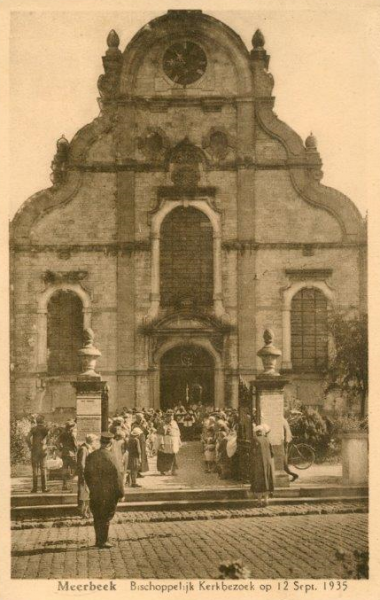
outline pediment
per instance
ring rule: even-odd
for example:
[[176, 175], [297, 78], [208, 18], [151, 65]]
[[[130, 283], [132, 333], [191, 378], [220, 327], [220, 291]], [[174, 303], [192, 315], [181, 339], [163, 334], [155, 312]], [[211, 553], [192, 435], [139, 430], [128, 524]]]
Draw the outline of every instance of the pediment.
[[143, 332], [147, 335], [151, 335], [188, 332], [227, 333], [231, 328], [231, 324], [223, 321], [211, 315], [203, 315], [186, 312], [182, 312], [164, 316], [146, 324], [143, 328]]
[[198, 318], [184, 317], [176, 317], [173, 319], [168, 320], [163, 324], [162, 324], [165, 329], [176, 330], [191, 329], [202, 330], [210, 328], [210, 322], [208, 321], [202, 320]]

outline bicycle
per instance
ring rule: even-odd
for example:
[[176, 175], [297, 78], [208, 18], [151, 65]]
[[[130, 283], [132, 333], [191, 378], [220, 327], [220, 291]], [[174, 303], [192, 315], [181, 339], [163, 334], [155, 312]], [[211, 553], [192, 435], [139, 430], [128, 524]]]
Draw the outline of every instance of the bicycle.
[[299, 443], [291, 442], [288, 448], [288, 463], [295, 467], [296, 469], [303, 470], [308, 469], [315, 461], [315, 453], [313, 448], [307, 444], [303, 443]]

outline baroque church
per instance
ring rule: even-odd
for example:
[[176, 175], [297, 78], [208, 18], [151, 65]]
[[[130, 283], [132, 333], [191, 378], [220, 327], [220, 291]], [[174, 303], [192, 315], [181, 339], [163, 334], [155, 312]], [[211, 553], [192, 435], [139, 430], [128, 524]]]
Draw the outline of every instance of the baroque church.
[[251, 381], [263, 369], [256, 352], [263, 346], [263, 329], [270, 327], [282, 352], [279, 368], [289, 379], [286, 396], [323, 409], [326, 402], [325, 377], [332, 345], [328, 332], [328, 314], [334, 307], [343, 310], [366, 310], [366, 236], [363, 220], [357, 208], [344, 194], [323, 185], [322, 161], [312, 134], [304, 141], [274, 113], [273, 82], [263, 34], [257, 29], [250, 50], [226, 24], [197, 10], [171, 10], [144, 26], [121, 52], [117, 32], [109, 32], [99, 83], [101, 113], [93, 122], [82, 127], [70, 142], [61, 137], [52, 164], [52, 187], [35, 194], [22, 205], [11, 225], [11, 389], [13, 410], [40, 412], [58, 417], [76, 409], [73, 382], [80, 370], [78, 351], [83, 345], [83, 328], [92, 328], [101, 356], [96, 367], [109, 387], [110, 410], [126, 407], [166, 407], [191, 400], [217, 407], [238, 405], [239, 378]]

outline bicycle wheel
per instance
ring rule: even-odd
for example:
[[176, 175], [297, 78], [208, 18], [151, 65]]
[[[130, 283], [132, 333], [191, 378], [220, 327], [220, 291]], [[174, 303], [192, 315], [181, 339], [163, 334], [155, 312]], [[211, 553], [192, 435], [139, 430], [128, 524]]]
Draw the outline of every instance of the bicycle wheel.
[[301, 443], [296, 445], [295, 444], [290, 447], [288, 457], [288, 462], [296, 468], [300, 470], [304, 470], [310, 467], [313, 463], [315, 459], [315, 455], [314, 451], [310, 446], [306, 444]]

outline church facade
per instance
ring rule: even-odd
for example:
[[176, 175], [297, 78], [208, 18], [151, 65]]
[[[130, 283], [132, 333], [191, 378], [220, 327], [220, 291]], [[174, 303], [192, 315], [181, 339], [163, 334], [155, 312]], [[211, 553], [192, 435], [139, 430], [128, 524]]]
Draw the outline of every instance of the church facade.
[[20, 208], [11, 225], [11, 389], [13, 410], [59, 415], [76, 408], [72, 382], [79, 371], [78, 353], [84, 328], [92, 328], [101, 355], [97, 368], [110, 387], [110, 408], [154, 406], [164, 408], [189, 400], [217, 406], [237, 406], [239, 379], [251, 380], [263, 369], [256, 352], [263, 346], [263, 329], [271, 327], [282, 356], [279, 367], [288, 378], [287, 395], [322, 409], [325, 402], [325, 375], [331, 351], [327, 320], [330, 310], [366, 310], [366, 240], [364, 223], [354, 204], [341, 193], [322, 184], [322, 161], [312, 134], [304, 141], [274, 113], [273, 83], [263, 35], [257, 30], [250, 50], [227, 25], [199, 11], [169, 11], [143, 27], [121, 53], [117, 32], [109, 32], [99, 85], [101, 111], [99, 117], [81, 129], [69, 143], [64, 137], [57, 141], [57, 151], [52, 164], [52, 187], [34, 195]]

